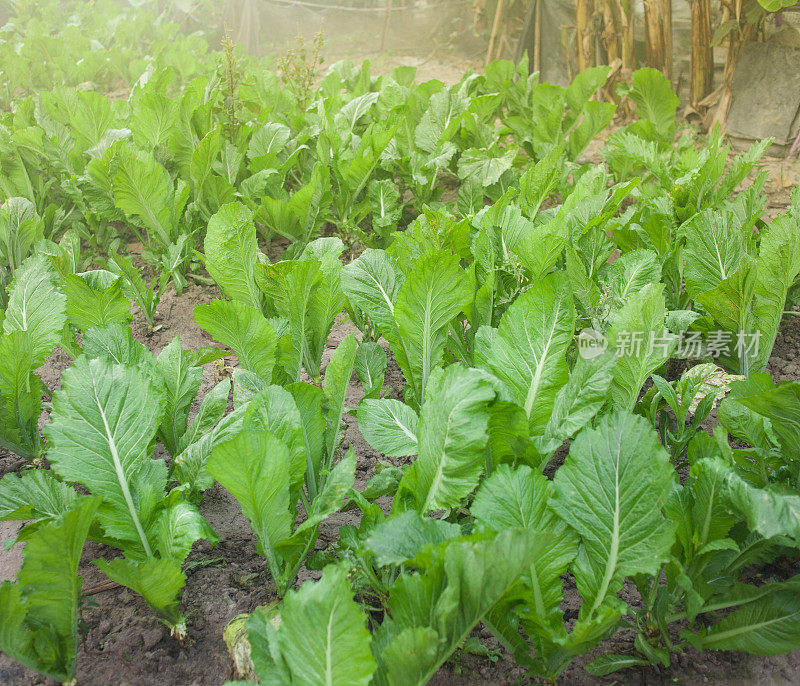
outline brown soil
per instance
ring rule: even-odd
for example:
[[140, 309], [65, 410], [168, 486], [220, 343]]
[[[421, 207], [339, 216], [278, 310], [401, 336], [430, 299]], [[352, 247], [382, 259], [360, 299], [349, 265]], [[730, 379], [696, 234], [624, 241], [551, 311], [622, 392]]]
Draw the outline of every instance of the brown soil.
[[[229, 676], [230, 662], [221, 633], [231, 618], [273, 598], [273, 590], [262, 558], [256, 555], [254, 537], [235, 500], [218, 485], [206, 493], [201, 510], [222, 539], [215, 548], [204, 542], [197, 543], [189, 558], [190, 568], [183, 598], [192, 644], [182, 649], [168, 638], [161, 625], [138, 596], [122, 587], [100, 592], [87, 600], [82, 614], [88, 631], [78, 659], [78, 682], [83, 685], [132, 684], [147, 686], [222, 684]], [[765, 658], [734, 653], [690, 651], [677, 657], [670, 670], [627, 670], [602, 680], [589, 676], [581, 666], [602, 652], [633, 652], [633, 633], [623, 631], [568, 668], [560, 682], [566, 684], [658, 684], [665, 683], [762, 684], [796, 684], [800, 682], [800, 651], [782, 656]], [[161, 306], [161, 330], [147, 338], [141, 316], [135, 311], [134, 334], [156, 352], [178, 334], [184, 347], [198, 348], [210, 342], [193, 320], [193, 307], [218, 297], [217, 288], [193, 286], [180, 296], [168, 291]], [[438, 686], [529, 683], [524, 675], [509, 657], [498, 650], [495, 660], [465, 654], [441, 668], [432, 683]], [[778, 337], [769, 369], [779, 379], [800, 379], [800, 320], [791, 317]], [[369, 477], [377, 455], [362, 438], [352, 417], [344, 416], [348, 425], [345, 441], [359, 456], [355, 488], [362, 488]], [[0, 683], [23, 685], [51, 683], [0, 654]], [[104, 581], [104, 577], [90, 562], [107, 552], [90, 542], [84, 552], [81, 568], [85, 589]], [[338, 514], [323, 525], [317, 549], [325, 548], [336, 539], [341, 524], [358, 522], [358, 515], [350, 512]], [[57, 351], [41, 370], [42, 379], [51, 391], [57, 388], [68, 357]], [[19, 562], [19, 550], [0, 554], [0, 576], [10, 578]], [[580, 599], [574, 587], [566, 586], [564, 608], [568, 623], [576, 617]], [[398, 368], [390, 365], [385, 392], [396, 396], [402, 382]], [[353, 327], [343, 320], [334, 327], [326, 356]], [[19, 468], [19, 461], [9, 455], [0, 456], [0, 475]], [[356, 405], [362, 392], [357, 380], [353, 382], [347, 396], [348, 405]], [[498, 649], [498, 643], [483, 629], [478, 635], [489, 648]], [[11, 522], [9, 528], [0, 529], [0, 537], [14, 536], [17, 525]], [[201, 394], [210, 388], [213, 378], [208, 369]], [[622, 596], [635, 603], [636, 592], [627, 587]], [[318, 577], [318, 573], [303, 570], [299, 581]]]

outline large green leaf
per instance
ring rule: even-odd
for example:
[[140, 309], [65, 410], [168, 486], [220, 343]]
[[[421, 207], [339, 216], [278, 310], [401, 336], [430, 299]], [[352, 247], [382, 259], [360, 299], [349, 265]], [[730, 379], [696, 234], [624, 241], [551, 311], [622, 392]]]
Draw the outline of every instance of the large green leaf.
[[126, 542], [149, 556], [152, 552], [140, 518], [138, 497], [132, 487], [137, 478], [151, 474], [149, 450], [161, 418], [162, 410], [159, 397], [147, 379], [135, 369], [112, 364], [107, 358], [88, 359], [82, 356], [62, 375], [62, 388], [54, 394], [51, 422], [45, 429], [49, 447], [48, 458], [57, 474], [66, 480], [83, 484], [95, 495], [102, 497], [105, 503], [100, 511], [100, 520], [109, 535]]
[[257, 286], [255, 278], [255, 269], [258, 262], [258, 246], [252, 212], [240, 202], [225, 204], [209, 221], [204, 246], [206, 261], [206, 268], [228, 298], [243, 303], [261, 311], [263, 303], [263, 297]]
[[236, 437], [214, 447], [205, 470], [235, 497], [257, 536], [260, 550], [266, 557], [270, 571], [277, 584], [282, 578], [282, 569], [275, 547], [290, 536], [294, 517], [290, 510], [290, 472], [289, 451], [285, 444], [270, 433], [262, 430], [244, 430]]
[[25, 548], [23, 565], [17, 575], [17, 583], [4, 582], [0, 587], [0, 649], [17, 661], [59, 682], [68, 682], [75, 677], [75, 661], [77, 654], [81, 579], [78, 575], [78, 567], [85, 540], [99, 504], [99, 498], [82, 498], [72, 509], [62, 513], [61, 517], [40, 527], [28, 540]]
[[665, 326], [666, 312], [662, 284], [649, 284], [633, 295], [616, 315], [611, 329], [608, 334], [608, 344], [617, 357], [611, 389], [614, 408], [632, 410], [637, 400], [642, 387], [651, 374], [667, 361], [675, 345], [675, 339]]
[[123, 291], [122, 277], [105, 270], [96, 270], [77, 274], [68, 274], [64, 280], [64, 290], [67, 299], [66, 308], [69, 323], [80, 330], [85, 331], [92, 327], [99, 327], [117, 323], [126, 323], [132, 318], [130, 312], [131, 306]]
[[0, 481], [0, 520], [27, 521], [47, 521], [55, 519], [74, 507], [79, 497], [77, 491], [71, 486], [57, 479], [50, 470], [29, 470], [18, 476], [13, 473], [6, 474]]
[[418, 442], [417, 433], [418, 417], [415, 411], [402, 402], [391, 399], [384, 399], [374, 400], [366, 399], [361, 401], [358, 408], [358, 419], [359, 429], [364, 437], [372, 447], [389, 457], [404, 457], [416, 455], [418, 451]]
[[37, 365], [34, 357], [32, 336], [26, 331], [14, 331], [8, 334], [0, 335], [0, 445], [23, 457], [30, 459], [37, 457], [41, 449], [41, 443], [38, 431], [38, 423], [41, 412], [41, 394], [42, 386], [34, 371]]
[[562, 519], [580, 534], [584, 546], [575, 568], [578, 587], [584, 601], [580, 616], [590, 619], [605, 601], [617, 602], [615, 595], [621, 587], [624, 577], [639, 573], [656, 574], [662, 562], [666, 562], [674, 536], [673, 529], [660, 512], [674, 482], [674, 474], [665, 451], [659, 444], [655, 430], [644, 418], [625, 413], [616, 413], [601, 419], [596, 429], [585, 429], [574, 440], [569, 454], [553, 481], [555, 492], [550, 505]]
[[777, 217], [761, 235], [755, 292], [754, 318], [756, 326], [760, 333], [758, 351], [750, 365], [750, 371], [761, 372], [769, 359], [783, 314], [788, 291], [800, 273], [800, 211], [796, 215], [788, 214]]
[[718, 286], [723, 281], [735, 273], [746, 250], [745, 242], [746, 236], [739, 226], [732, 226], [727, 214], [713, 211], [709, 209], [695, 216], [682, 227], [686, 237], [684, 278], [687, 293], [693, 298]]
[[262, 265], [259, 272], [259, 285], [266, 295], [272, 300], [277, 313], [289, 322], [293, 352], [293, 380], [298, 380], [301, 367], [313, 378], [319, 378], [322, 354], [335, 318], [342, 310], [344, 302], [340, 284], [341, 265], [338, 256], [344, 245], [337, 238], [333, 244], [326, 243], [329, 239], [319, 239], [307, 246], [300, 259], [283, 261], [270, 265]]
[[800, 647], [800, 596], [796, 589], [792, 591], [778, 590], [738, 609], [696, 637], [689, 638], [691, 642], [697, 649], [728, 650], [736, 650], [761, 655], [776, 655], [789, 652]]
[[[522, 582], [524, 589], [521, 595], [526, 604], [520, 610], [528, 633], [533, 637], [540, 631], [545, 637], [563, 635], [563, 617], [559, 607], [563, 597], [561, 577], [577, 553], [579, 540], [577, 534], [555, 515], [548, 505], [553, 493], [553, 484], [540, 473], [525, 466], [512, 470], [508, 465], [501, 465], [479, 488], [471, 509], [479, 525], [487, 530], [502, 531], [508, 528], [524, 528], [535, 532], [535, 555], [530, 567]], [[504, 615], [507, 609], [501, 606], [496, 609], [501, 616], [490, 615], [490, 620], [498, 629], [505, 624]]]
[[538, 282], [517, 299], [503, 316], [489, 354], [489, 368], [511, 391], [514, 401], [525, 410], [532, 430], [543, 430], [552, 412], [557, 392], [567, 381], [568, 369], [565, 354], [572, 341], [575, 316], [571, 297], [565, 279], [552, 275]]
[[388, 339], [394, 337], [397, 326], [394, 316], [395, 305], [403, 280], [402, 273], [391, 258], [384, 250], [368, 249], [361, 255], [342, 269], [341, 283], [342, 289], [352, 305], [359, 307], [367, 314], [378, 329]]
[[[375, 669], [375, 662], [370, 649], [371, 638], [366, 626], [366, 616], [355, 601], [347, 577], [347, 570], [340, 566], [331, 565], [326, 568], [319, 583], [306, 583], [299, 591], [289, 593], [284, 602], [280, 614], [280, 623], [277, 633], [277, 649], [281, 660], [285, 662], [289, 672], [290, 683], [309, 686], [365, 686], [370, 683]], [[262, 643], [253, 640], [254, 626], [250, 624], [254, 663], [268, 665], [274, 662], [275, 655], [256, 653]]]
[[420, 419], [418, 433], [419, 440], [418, 459], [406, 470], [399, 487], [395, 507], [404, 508], [404, 498], [408, 497], [421, 514], [431, 510], [454, 507], [474, 490], [485, 464], [484, 453], [487, 440], [488, 404], [494, 397], [495, 391], [479, 372], [456, 365], [452, 365], [444, 370], [436, 369], [431, 377]]
[[245, 430], [259, 430], [268, 432], [285, 444], [289, 451], [289, 483], [296, 497], [307, 471], [306, 446], [303, 430], [303, 421], [295, 399], [289, 391], [277, 385], [271, 385], [255, 394], [244, 407], [244, 416], [242, 425]]
[[636, 113], [639, 118], [651, 122], [658, 137], [664, 144], [672, 146], [674, 139], [675, 121], [678, 99], [673, 91], [670, 83], [659, 70], [651, 68], [644, 68], [634, 72], [632, 78], [632, 88], [629, 94], [636, 106]]
[[386, 619], [373, 640], [373, 650], [379, 660], [375, 683], [396, 686], [424, 685], [474, 627], [487, 616], [494, 606], [518, 581], [533, 559], [534, 538], [531, 532], [512, 529], [501, 532], [494, 539], [472, 542], [455, 540], [445, 544], [444, 552], [432, 557], [432, 563], [418, 573], [401, 575], [392, 586], [388, 608], [391, 619]]
[[172, 634], [179, 638], [185, 638], [185, 621], [180, 611], [178, 595], [186, 583], [186, 577], [181, 568], [181, 561], [168, 557], [162, 558], [148, 557], [140, 562], [125, 558], [115, 558], [111, 560], [99, 559], [94, 562], [109, 578], [141, 595], [151, 607], [173, 627]]
[[25, 331], [30, 334], [32, 343], [33, 369], [43, 364], [59, 341], [66, 319], [66, 297], [56, 289], [55, 276], [45, 256], [37, 255], [26, 260], [16, 273], [2, 325], [5, 335], [15, 331]]
[[467, 274], [459, 265], [458, 257], [442, 251], [430, 251], [418, 259], [398, 293], [394, 314], [398, 329], [399, 341], [388, 339], [400, 367], [414, 390], [417, 400], [421, 405], [429, 377], [443, 355], [449, 323], [465, 308], [470, 296]]
[[257, 309], [241, 302], [216, 300], [206, 305], [196, 305], [194, 312], [194, 317], [199, 326], [206, 331], [217, 341], [233, 350], [243, 368], [256, 374], [268, 383], [272, 381], [278, 343], [274, 328], [261, 314]]
[[177, 336], [157, 355], [153, 377], [154, 385], [162, 398], [164, 413], [163, 419], [158, 431], [158, 437], [171, 455], [177, 455], [179, 443], [187, 429], [189, 411], [202, 383], [203, 375], [202, 366], [198, 364], [197, 352], [182, 349], [179, 337]]
[[459, 537], [462, 533], [459, 525], [431, 518], [412, 511], [407, 511], [377, 524], [371, 531], [363, 546], [374, 555], [376, 564], [381, 566], [392, 565], [402, 565], [412, 560], [427, 546], [436, 546], [448, 540]]
[[113, 193], [116, 206], [145, 227], [150, 239], [165, 247], [178, 240], [178, 222], [175, 213], [174, 192], [171, 179], [167, 171], [152, 155], [128, 148], [121, 148], [119, 154], [115, 157], [117, 164], [113, 180]]

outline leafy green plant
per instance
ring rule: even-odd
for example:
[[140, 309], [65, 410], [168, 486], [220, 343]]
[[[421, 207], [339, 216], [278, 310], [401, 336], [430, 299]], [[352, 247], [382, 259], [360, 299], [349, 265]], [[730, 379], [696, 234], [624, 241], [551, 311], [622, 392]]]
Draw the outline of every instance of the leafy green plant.
[[95, 561], [99, 568], [110, 578], [140, 594], [170, 629], [173, 635], [182, 640], [186, 637], [185, 619], [180, 611], [178, 596], [186, 580], [181, 566], [195, 540], [205, 538], [215, 542], [217, 537], [194, 506], [184, 500], [178, 491], [168, 492], [168, 470], [164, 461], [150, 459], [150, 452], [164, 412], [159, 396], [147, 379], [134, 368], [117, 364], [104, 357], [92, 359], [81, 357], [63, 375], [62, 388], [54, 394], [51, 422], [46, 429], [49, 460], [55, 473], [65, 481], [80, 483], [102, 500], [97, 519], [103, 532], [100, 540], [122, 550], [124, 557]]
[[66, 298], [57, 286], [57, 279], [44, 256], [34, 256], [27, 259], [16, 272], [2, 322], [0, 343], [0, 445], [30, 461], [38, 461], [42, 454], [42, 445], [38, 427], [43, 387], [35, 371], [44, 363], [60, 340], [66, 323]]
[[15, 660], [54, 680], [64, 683], [75, 683], [75, 665], [78, 649], [78, 627], [81, 599], [80, 593], [82, 580], [77, 574], [84, 543], [100, 503], [99, 498], [81, 497], [72, 508], [60, 512], [58, 518], [39, 527], [27, 537], [23, 563], [15, 584], [5, 580], [0, 587], [0, 648]]
[[[268, 568], [280, 596], [286, 594], [317, 538], [319, 525], [341, 507], [343, 499], [353, 485], [355, 470], [355, 455], [351, 450], [336, 462], [339, 449], [339, 432], [346, 388], [353, 370], [356, 348], [355, 338], [347, 337], [334, 354], [328, 366], [323, 389], [307, 384], [295, 383], [283, 388], [258, 380], [255, 385], [261, 388], [248, 401], [239, 435], [215, 446], [211, 451], [205, 470], [236, 498], [256, 534], [259, 552], [265, 556]], [[299, 500], [306, 518], [298, 526], [294, 526]]]

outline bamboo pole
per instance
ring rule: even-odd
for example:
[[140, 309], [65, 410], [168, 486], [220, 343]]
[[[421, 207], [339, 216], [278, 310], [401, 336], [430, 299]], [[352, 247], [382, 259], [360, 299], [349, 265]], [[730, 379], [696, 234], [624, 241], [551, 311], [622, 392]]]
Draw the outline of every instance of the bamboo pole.
[[710, 0], [692, 0], [691, 5], [692, 42], [691, 51], [691, 69], [690, 100], [692, 105], [696, 107], [713, 89], [714, 66], [713, 59], [713, 50], [711, 44], [712, 35], [711, 28], [711, 11]]
[[541, 69], [541, 7], [543, 0], [533, 0], [536, 4], [535, 9], [534, 43], [533, 68], [534, 72], [540, 73]]
[[497, 0], [496, 8], [486, 57], [485, 66], [487, 66], [492, 61], [494, 54], [496, 41], [502, 15], [504, 3], [504, 0]]

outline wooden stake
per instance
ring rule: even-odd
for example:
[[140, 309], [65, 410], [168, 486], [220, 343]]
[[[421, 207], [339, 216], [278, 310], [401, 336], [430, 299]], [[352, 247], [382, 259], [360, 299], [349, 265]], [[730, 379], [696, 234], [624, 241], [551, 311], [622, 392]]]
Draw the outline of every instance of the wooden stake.
[[504, 0], [497, 0], [497, 4], [492, 27], [489, 44], [486, 57], [485, 66], [487, 66], [492, 60], [494, 56], [495, 46], [504, 4]]
[[533, 64], [533, 71], [539, 73], [541, 70], [541, 8], [543, 0], [533, 0], [536, 4], [535, 9], [534, 45]]
[[391, 15], [393, 10], [393, 0], [387, 0], [385, 18], [383, 30], [380, 47], [380, 51], [383, 52], [385, 48], [385, 45], [389, 30], [390, 24]]

